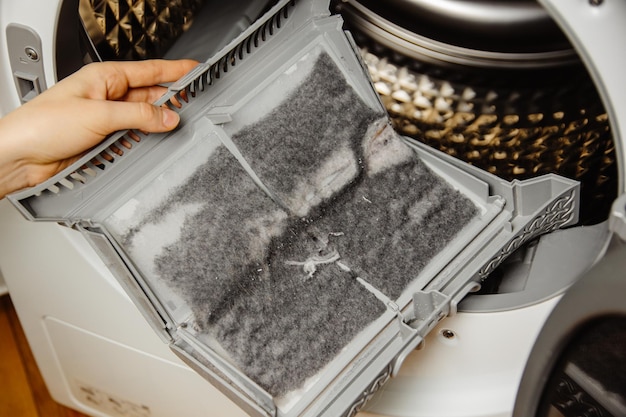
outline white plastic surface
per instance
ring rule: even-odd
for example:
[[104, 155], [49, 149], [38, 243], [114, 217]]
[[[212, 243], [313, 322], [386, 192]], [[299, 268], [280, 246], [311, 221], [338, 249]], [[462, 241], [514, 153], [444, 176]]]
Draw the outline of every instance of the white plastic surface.
[[58, 234], [64, 238], [72, 249], [74, 256], [81, 258], [92, 267], [99, 277], [100, 277], [123, 297], [131, 303], [130, 299], [122, 287], [109, 270], [97, 254], [80, 233], [66, 227], [58, 227]]
[[[86, 406], [90, 413], [106, 416], [160, 417], [183, 416], [198, 417], [207, 415], [205, 411], [209, 410], [216, 415], [242, 417], [247, 416], [237, 406], [227, 400], [196, 373], [184, 365], [133, 348], [76, 327], [53, 318], [47, 317], [43, 321], [48, 340], [72, 401], [82, 407]], [[107, 367], [100, 366], [106, 362]]]
[[512, 411], [519, 382], [528, 356], [540, 329], [559, 297], [555, 297], [540, 304], [521, 309], [495, 313], [462, 313], [444, 320], [427, 337], [423, 348], [412, 353], [402, 367], [398, 376], [390, 380], [366, 407], [369, 413], [362, 416], [425, 417], [510, 417]]
[[41, 53], [44, 64], [44, 69], [46, 76], [46, 83], [49, 87], [55, 83], [54, 74], [54, 43], [58, 11], [62, 3], [62, 0], [0, 0], [0, 115], [5, 114], [17, 107], [20, 103], [16, 90], [8, 59], [5, 28], [9, 23], [19, 23], [29, 26], [37, 32], [42, 41], [42, 49]]

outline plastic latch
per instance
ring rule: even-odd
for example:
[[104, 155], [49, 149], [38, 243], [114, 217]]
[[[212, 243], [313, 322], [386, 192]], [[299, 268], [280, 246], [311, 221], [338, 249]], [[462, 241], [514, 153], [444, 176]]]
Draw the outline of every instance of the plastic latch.
[[623, 194], [613, 202], [611, 213], [609, 220], [609, 229], [618, 236], [622, 241], [626, 241], [626, 194]]
[[399, 373], [402, 365], [408, 356], [424, 342], [424, 338], [419, 334], [417, 330], [410, 326], [405, 322], [400, 320], [400, 333], [403, 339], [407, 339], [407, 343], [402, 350], [391, 364], [391, 376], [394, 377]]
[[401, 315], [398, 317], [403, 319], [400, 323], [400, 334], [406, 340], [406, 344], [400, 353], [396, 358], [392, 365], [391, 375], [396, 376], [405, 360], [411, 352], [424, 342], [424, 337], [441, 319], [447, 315], [451, 301], [450, 297], [436, 290], [429, 291], [419, 291], [414, 294], [413, 299], [414, 308], [413, 317], [408, 321]]
[[432, 316], [436, 313], [438, 319], [441, 314], [446, 315], [448, 311], [444, 311], [439, 307], [448, 305], [449, 297], [441, 292], [432, 290], [434, 291], [419, 291], [415, 293], [413, 297], [414, 309], [414, 320], [423, 321], [429, 321], [431, 322], [436, 318]]
[[8, 52], [9, 63], [14, 78], [15, 84], [21, 103], [28, 102], [47, 88], [45, 80], [42, 51], [43, 51], [41, 40], [38, 34], [33, 28], [15, 23], [11, 23], [6, 28], [6, 40]]

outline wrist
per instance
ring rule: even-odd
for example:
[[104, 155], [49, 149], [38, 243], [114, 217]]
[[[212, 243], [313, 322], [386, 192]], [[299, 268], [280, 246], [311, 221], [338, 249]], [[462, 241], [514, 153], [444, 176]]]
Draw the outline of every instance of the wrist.
[[10, 165], [0, 163], [0, 199], [13, 192], [20, 190], [29, 186], [27, 179], [28, 176], [25, 167], [17, 165], [15, 168], [11, 168]]
[[23, 150], [20, 141], [20, 132], [16, 130], [11, 115], [0, 119], [0, 199], [12, 192], [25, 188], [29, 186], [29, 171], [22, 154]]

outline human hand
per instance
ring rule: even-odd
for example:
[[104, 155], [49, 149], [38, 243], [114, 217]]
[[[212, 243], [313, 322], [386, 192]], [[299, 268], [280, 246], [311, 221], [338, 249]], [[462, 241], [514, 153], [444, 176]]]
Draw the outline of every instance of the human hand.
[[6, 116], [0, 120], [0, 198], [11, 192], [40, 183], [59, 172], [80, 158], [88, 150], [100, 142], [108, 135], [118, 130], [133, 129], [149, 132], [164, 132], [174, 129], [179, 123], [179, 115], [170, 109], [152, 105], [167, 89], [157, 84], [178, 80], [198, 63], [190, 60], [167, 61], [162, 59], [132, 62], [110, 62], [89, 64]]

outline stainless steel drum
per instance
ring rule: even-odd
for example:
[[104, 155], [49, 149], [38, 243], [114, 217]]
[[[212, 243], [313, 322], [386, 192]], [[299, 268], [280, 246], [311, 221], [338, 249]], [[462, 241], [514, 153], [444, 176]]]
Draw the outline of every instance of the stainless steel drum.
[[79, 9], [81, 18], [87, 33], [95, 48], [101, 60], [158, 58], [163, 57], [171, 45], [191, 26], [195, 15], [203, 4], [203, 0], [168, 0], [164, 1], [150, 0], [109, 1], [105, 0], [81, 0]]
[[480, 167], [507, 180], [527, 178], [551, 172], [582, 181], [582, 224], [592, 224], [606, 220], [612, 202], [617, 197], [617, 173], [614, 147], [607, 114], [590, 77], [565, 37], [540, 5], [532, 0], [483, 0], [470, 2], [461, 0], [391, 0], [383, 2], [364, 0], [348, 0], [336, 3], [336, 9], [343, 14], [360, 47], [377, 90], [399, 131]]

